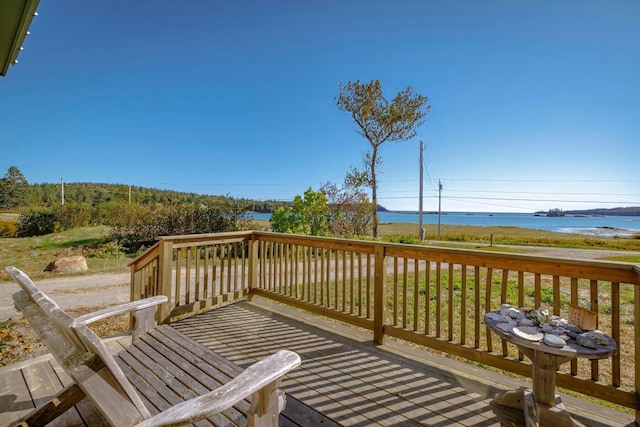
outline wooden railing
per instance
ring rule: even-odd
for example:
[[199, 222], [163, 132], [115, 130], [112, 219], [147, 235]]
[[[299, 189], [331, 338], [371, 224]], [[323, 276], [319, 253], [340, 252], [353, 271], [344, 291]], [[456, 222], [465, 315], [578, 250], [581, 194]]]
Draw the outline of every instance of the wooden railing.
[[161, 307], [158, 314], [159, 320], [165, 322], [172, 318], [239, 299], [248, 295], [250, 270], [249, 265], [256, 258], [251, 258], [248, 251], [251, 241], [251, 233], [241, 232], [200, 235], [170, 236], [160, 237], [158, 243], [130, 264], [131, 270], [131, 294], [132, 300], [158, 295], [168, 296], [168, 302]]
[[561, 259], [478, 251], [259, 232], [236, 232], [219, 234], [161, 237], [158, 244], [132, 263], [132, 299], [159, 294], [167, 295], [169, 302], [161, 311], [160, 320], [167, 321], [174, 317], [248, 296], [258, 295], [371, 330], [375, 343], [382, 343], [385, 337], [393, 337], [525, 376], [531, 376], [531, 366], [513, 346], [491, 334], [483, 323], [484, 314], [507, 303], [517, 307], [548, 307], [553, 314], [568, 317], [569, 303], [589, 307], [599, 314], [599, 329], [613, 337], [620, 351], [611, 359], [598, 361], [579, 360], [562, 367], [557, 376], [558, 386], [628, 407], [640, 414], [640, 325], [640, 276], [640, 269], [629, 264]]

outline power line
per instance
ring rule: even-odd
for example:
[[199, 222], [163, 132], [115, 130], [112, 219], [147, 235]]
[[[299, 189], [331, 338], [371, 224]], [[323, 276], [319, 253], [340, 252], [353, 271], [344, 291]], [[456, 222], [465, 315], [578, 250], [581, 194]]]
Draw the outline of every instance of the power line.
[[568, 200], [548, 199], [544, 199], [512, 198], [504, 198], [482, 197], [468, 197], [460, 196], [458, 197], [447, 197], [445, 198], [456, 200], [470, 199], [471, 200], [495, 200], [518, 201], [547, 202], [564, 203], [595, 203], [618, 204], [636, 204], [640, 205], [640, 202], [628, 201], [613, 201], [591, 200]]
[[[627, 204], [640, 205], [640, 202], [636, 201], [614, 201], [592, 200], [569, 200], [549, 199], [527, 198], [507, 198], [481, 197], [449, 196], [443, 196], [443, 198], [454, 200], [493, 200], [516, 201], [548, 202], [563, 203], [597, 203], [620, 204]], [[407, 199], [417, 199], [417, 196], [388, 196], [386, 197], [378, 197], [378, 199], [384, 200]], [[425, 198], [430, 198], [434, 199], [438, 197], [436, 194], [431, 196], [425, 196]]]
[[526, 191], [522, 191], [488, 190], [469, 190], [451, 189], [448, 189], [447, 192], [479, 193], [494, 193], [503, 194], [507, 193], [512, 194], [529, 194], [552, 195], [573, 195], [596, 196], [640, 196], [640, 193], [595, 193], [587, 192], [589, 193], [577, 192], [542, 192]]
[[[560, 195], [583, 196], [640, 196], [638, 193], [593, 193], [571, 192], [537, 192], [494, 190], [461, 190], [457, 189], [449, 190], [448, 188], [447, 192], [472, 193], [508, 194], [524, 194], [547, 195]], [[413, 194], [415, 190], [396, 190], [392, 192], [395, 194], [409, 193]]]
[[443, 178], [444, 181], [465, 181], [488, 182], [535, 182], [558, 183], [640, 183], [640, 181], [636, 180], [553, 180], [531, 179], [493, 179], [455, 178]]

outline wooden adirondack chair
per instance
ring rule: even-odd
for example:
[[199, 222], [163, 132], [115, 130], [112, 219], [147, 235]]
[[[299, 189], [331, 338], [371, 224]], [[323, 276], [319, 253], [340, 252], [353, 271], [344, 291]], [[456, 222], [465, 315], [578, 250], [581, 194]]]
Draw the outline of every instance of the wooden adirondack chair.
[[[167, 301], [165, 296], [158, 296], [113, 307], [75, 318], [66, 313], [34, 284], [28, 276], [13, 266], [5, 269], [23, 289], [12, 296], [17, 308], [21, 310], [52, 354], [74, 382], [47, 403], [36, 409], [20, 421], [29, 425], [44, 425], [86, 397], [90, 398], [108, 422], [115, 426], [147, 426], [182, 425], [207, 418], [214, 423], [229, 424], [231, 419], [241, 423], [246, 419], [248, 426], [277, 426], [280, 411], [284, 408], [284, 394], [276, 388], [280, 378], [300, 364], [300, 357], [294, 352], [282, 350], [252, 365], [236, 377], [214, 389], [210, 384], [203, 386], [201, 377], [209, 378], [221, 375], [212, 372], [225, 364], [216, 354], [167, 325], [156, 326], [154, 319], [157, 305]], [[115, 357], [110, 353], [101, 339], [87, 326], [93, 322], [123, 313], [133, 313], [132, 345]], [[151, 355], [143, 355], [143, 363], [133, 360], [142, 350]], [[246, 410], [241, 416], [235, 407]], [[206, 393], [193, 397], [204, 388]], [[163, 364], [172, 365], [165, 372]], [[172, 394], [169, 399], [163, 393]]]

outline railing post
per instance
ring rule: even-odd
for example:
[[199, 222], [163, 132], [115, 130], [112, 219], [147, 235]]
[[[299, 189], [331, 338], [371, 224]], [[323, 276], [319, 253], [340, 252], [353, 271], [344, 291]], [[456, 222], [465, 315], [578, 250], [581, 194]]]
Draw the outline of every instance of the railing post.
[[250, 302], [253, 296], [252, 290], [257, 286], [258, 258], [258, 254], [259, 242], [256, 237], [254, 233], [251, 233], [251, 238], [249, 242], [248, 279], [248, 299]]
[[158, 278], [159, 284], [158, 288], [161, 295], [165, 295], [168, 299], [167, 302], [161, 305], [157, 313], [157, 319], [158, 323], [168, 323], [172, 305], [171, 288], [171, 282], [173, 265], [173, 242], [170, 240], [166, 240], [160, 239], [159, 250], [159, 258]]
[[373, 303], [374, 309], [374, 343], [382, 346], [384, 337], [384, 324], [386, 317], [386, 269], [385, 246], [381, 244], [377, 244], [375, 249], [374, 282], [374, 299]]
[[[634, 365], [635, 371], [635, 390], [637, 398], [640, 400], [640, 266], [636, 265], [633, 269], [637, 272], [638, 278], [634, 291], [634, 333], [635, 349], [634, 347], [635, 357]], [[640, 410], [635, 410], [635, 417], [636, 425], [640, 426]]]

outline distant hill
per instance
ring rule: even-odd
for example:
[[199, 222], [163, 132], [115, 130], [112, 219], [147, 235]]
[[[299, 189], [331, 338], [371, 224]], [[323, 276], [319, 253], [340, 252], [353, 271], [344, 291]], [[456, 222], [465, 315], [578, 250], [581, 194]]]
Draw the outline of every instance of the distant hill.
[[[64, 197], [66, 203], [84, 203], [94, 205], [105, 202], [116, 202], [120, 201], [148, 205], [173, 205], [183, 203], [210, 203], [233, 204], [242, 210], [258, 212], [272, 212], [278, 207], [288, 203], [272, 200], [256, 200], [241, 198], [236, 198], [226, 195], [206, 195], [189, 192], [182, 192], [122, 184], [96, 183], [77, 183], [71, 182], [64, 184]], [[28, 207], [51, 206], [59, 204], [61, 199], [61, 191], [60, 184], [44, 183], [29, 184], [26, 200]]]
[[[570, 210], [562, 211], [564, 215], [593, 215], [616, 216], [640, 216], [640, 207], [619, 207], [615, 208], [602, 208], [583, 210]], [[540, 211], [536, 214], [547, 214], [548, 212], [544, 211]]]

